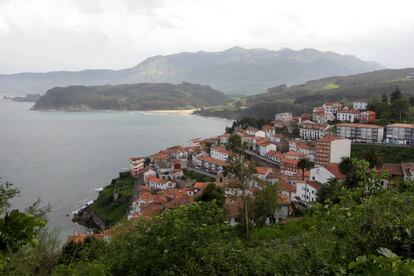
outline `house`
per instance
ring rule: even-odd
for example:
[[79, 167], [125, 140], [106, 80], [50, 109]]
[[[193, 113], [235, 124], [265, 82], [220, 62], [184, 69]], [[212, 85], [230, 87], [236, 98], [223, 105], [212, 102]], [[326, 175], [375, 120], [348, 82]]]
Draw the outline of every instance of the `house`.
[[231, 135], [230, 133], [226, 133], [224, 134], [220, 136], [219, 135], [220, 144], [227, 144], [229, 141], [229, 139]]
[[156, 171], [150, 168], [148, 168], [143, 174], [144, 179], [144, 183], [148, 183], [148, 177], [153, 176], [155, 177], [156, 175]]
[[317, 197], [317, 194], [321, 187], [321, 184], [316, 181], [306, 180], [304, 181], [300, 181], [296, 183], [296, 189], [295, 196], [299, 198], [302, 201], [308, 203], [316, 201]]
[[275, 128], [271, 125], [266, 124], [266, 126], [265, 124], [262, 128], [262, 131], [266, 132], [265, 133], [265, 137], [269, 137], [275, 135]]
[[206, 187], [209, 184], [205, 182], [195, 182], [193, 185], [194, 190], [196, 190], [196, 192], [203, 191]]
[[289, 151], [284, 154], [285, 158], [289, 159], [293, 159], [298, 160], [305, 157], [305, 155], [294, 151]]
[[298, 164], [298, 160], [294, 159], [289, 159], [285, 157], [284, 156], [281, 160], [280, 170], [286, 175], [291, 175], [289, 176], [295, 175], [299, 173]]
[[285, 137], [284, 135], [278, 134], [273, 134], [275, 135], [271, 135], [267, 137], [272, 143], [278, 143], [282, 141]]
[[158, 178], [153, 176], [149, 176], [147, 179], [150, 188], [156, 190], [162, 190], [174, 188], [176, 187], [176, 183], [175, 183], [171, 181]]
[[223, 161], [227, 161], [232, 154], [233, 153], [227, 150], [222, 146], [215, 146], [217, 147], [212, 147], [210, 150], [210, 156], [215, 159]]
[[271, 173], [272, 171], [273, 170], [269, 167], [264, 167], [258, 166], [257, 168], [256, 166], [256, 171], [255, 176], [259, 179], [265, 181], [266, 181], [267, 175]]
[[280, 152], [272, 150], [268, 152], [267, 151], [266, 157], [271, 160], [277, 162], [279, 162], [280, 163], [282, 158], [284, 158], [284, 154]]
[[414, 163], [401, 163], [399, 164], [384, 164], [383, 167], [383, 171], [389, 172], [388, 173], [392, 176], [390, 177], [399, 178], [405, 181], [410, 180], [414, 180]]
[[325, 112], [333, 114], [336, 114], [339, 110], [343, 109], [343, 107], [341, 103], [335, 102], [327, 102], [322, 105], [322, 108], [324, 111]]
[[318, 183], [324, 184], [328, 182], [330, 178], [337, 178], [342, 180], [346, 178], [344, 174], [340, 172], [338, 164], [326, 164], [326, 165], [319, 167], [312, 168], [310, 171], [310, 180], [320, 182]]
[[255, 136], [256, 134], [259, 130], [257, 128], [249, 127], [245, 129], [245, 132], [249, 135]]
[[225, 161], [213, 158], [209, 156], [205, 156], [199, 155], [201, 156], [197, 156], [197, 161], [200, 162], [196, 164], [200, 164], [200, 168], [204, 170], [213, 174], [222, 174], [224, 170], [224, 168], [228, 163]]
[[285, 196], [289, 198], [289, 199], [293, 199], [294, 194], [295, 196], [296, 190], [296, 185], [293, 185], [285, 181], [281, 181], [278, 186], [279, 192], [280, 193]]
[[359, 121], [362, 123], [371, 123], [375, 121], [376, 119], [376, 112], [372, 111], [361, 111]]
[[173, 176], [174, 168], [173, 164], [166, 160], [158, 160], [154, 162], [154, 163], [157, 174], [157, 176], [161, 179], [167, 180], [169, 179], [173, 179]]
[[260, 155], [262, 156], [266, 156], [266, 153], [270, 151], [276, 151], [276, 145], [272, 143], [269, 141], [258, 141], [256, 144], [256, 148]]
[[334, 121], [335, 119], [335, 115], [332, 113], [326, 112], [322, 109], [316, 109], [312, 114], [312, 121], [313, 121], [319, 124], [325, 124], [329, 122], [330, 121]]
[[341, 122], [349, 122], [353, 123], [359, 121], [360, 115], [360, 111], [351, 109], [345, 109], [337, 111], [336, 115], [336, 119]]
[[137, 177], [143, 173], [144, 172], [144, 168], [145, 158], [143, 157], [132, 157], [130, 158], [129, 159], [129, 164], [131, 176], [136, 177]]
[[320, 139], [316, 140], [315, 149], [315, 163], [322, 166], [331, 163], [335, 163], [339, 164], [342, 160], [342, 158], [346, 157], [350, 157], [351, 151], [351, 140], [345, 138], [341, 138], [333, 136], [327, 136]]
[[327, 135], [327, 131], [329, 130], [330, 126], [326, 124], [319, 124], [308, 121], [308, 122], [303, 123], [300, 128], [300, 135], [301, 139], [306, 140], [314, 140], [319, 139]]
[[396, 124], [391, 124], [386, 126], [386, 129], [385, 142], [391, 144], [410, 145], [414, 145], [414, 124], [403, 124], [400, 123]]
[[350, 139], [352, 142], [375, 143], [381, 143], [384, 138], [384, 127], [377, 125], [368, 124], [350, 123], [340, 123], [336, 125], [336, 134], [338, 137]]
[[358, 110], [367, 110], [368, 105], [368, 101], [364, 100], [357, 100], [353, 102], [353, 109]]
[[266, 181], [271, 184], [275, 184], [280, 182], [282, 177], [282, 174], [280, 172], [276, 173], [277, 172], [273, 172], [269, 173], [266, 177]]
[[292, 119], [292, 113], [287, 112], [285, 113], [276, 113], [275, 116], [275, 120], [282, 121], [291, 121]]

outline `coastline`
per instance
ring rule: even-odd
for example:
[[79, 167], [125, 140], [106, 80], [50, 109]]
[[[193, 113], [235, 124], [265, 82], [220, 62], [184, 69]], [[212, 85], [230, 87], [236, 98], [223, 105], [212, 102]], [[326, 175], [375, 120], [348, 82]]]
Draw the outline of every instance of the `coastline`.
[[175, 114], [186, 115], [190, 115], [194, 113], [197, 109], [168, 109], [164, 110], [160, 109], [162, 110], [142, 110], [142, 112], [147, 113], [151, 113], [168, 114]]

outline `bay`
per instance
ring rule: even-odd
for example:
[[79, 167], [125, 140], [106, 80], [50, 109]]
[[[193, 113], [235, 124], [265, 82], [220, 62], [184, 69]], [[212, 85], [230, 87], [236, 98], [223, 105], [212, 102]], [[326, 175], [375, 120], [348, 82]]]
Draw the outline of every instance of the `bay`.
[[82, 227], [72, 223], [66, 215], [97, 196], [95, 189], [109, 184], [121, 169], [128, 167], [128, 157], [149, 155], [167, 147], [179, 144], [185, 144], [192, 138], [217, 136], [222, 133], [230, 121], [216, 118], [207, 118], [190, 115], [131, 112], [50, 112], [29, 110], [33, 104], [0, 100], [0, 177], [12, 183], [21, 190], [20, 196], [13, 201], [13, 207], [23, 209], [40, 197], [43, 205], [50, 204], [52, 211], [49, 216], [49, 227], [53, 228], [57, 227], [61, 232], [62, 239], [75, 231], [83, 231]]

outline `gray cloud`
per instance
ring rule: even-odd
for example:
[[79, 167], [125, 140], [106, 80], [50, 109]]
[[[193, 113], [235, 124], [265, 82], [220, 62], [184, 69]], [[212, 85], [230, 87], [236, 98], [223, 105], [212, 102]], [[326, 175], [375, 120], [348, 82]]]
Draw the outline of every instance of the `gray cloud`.
[[285, 1], [261, 0], [254, 1], [242, 0], [95, 0], [0, 0], [0, 73], [10, 73], [28, 71], [74, 70], [89, 68], [112, 68], [117, 69], [133, 66], [149, 56], [183, 51], [220, 50], [237, 45], [244, 47], [257, 47], [274, 49], [289, 47], [294, 49], [309, 48], [335, 51], [345, 54], [354, 54], [363, 59], [376, 61], [390, 67], [405, 67], [414, 66], [414, 38], [412, 34], [414, 26], [414, 18], [411, 14], [414, 5], [411, 1], [397, 0], [392, 2], [368, 0], [364, 1], [350, 0], [341, 4], [317, 0], [312, 1], [302, 0]]

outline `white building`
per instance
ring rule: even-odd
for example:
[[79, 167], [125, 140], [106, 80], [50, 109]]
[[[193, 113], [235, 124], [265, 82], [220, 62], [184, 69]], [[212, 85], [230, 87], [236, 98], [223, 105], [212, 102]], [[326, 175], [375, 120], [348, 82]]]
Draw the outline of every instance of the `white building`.
[[291, 113], [285, 112], [287, 113], [279, 113], [275, 114], [275, 120], [284, 121], [291, 121], [293, 117]]
[[312, 113], [312, 120], [317, 123], [320, 124], [325, 124], [329, 122], [330, 121], [334, 121], [335, 119], [335, 115], [332, 113], [326, 112], [322, 109], [323, 110], [317, 110]]
[[265, 125], [262, 127], [262, 131], [266, 132], [265, 133], [265, 137], [270, 137], [276, 134], [275, 131], [275, 130], [274, 126], [270, 125]]
[[340, 172], [338, 164], [326, 164], [326, 165], [319, 167], [312, 168], [310, 171], [310, 180], [319, 182], [319, 183], [323, 184], [327, 183], [330, 179], [334, 178], [343, 179], [346, 177]]
[[325, 124], [319, 124], [311, 122], [305, 122], [301, 125], [300, 130], [300, 135], [301, 139], [306, 140], [314, 140], [319, 139], [327, 135], [327, 131], [330, 127], [329, 125]]
[[386, 126], [386, 141], [384, 142], [391, 144], [410, 145], [414, 145], [414, 124], [391, 124]]
[[358, 110], [367, 110], [368, 104], [369, 103], [365, 100], [357, 100], [359, 101], [354, 101], [353, 104], [353, 109]]
[[359, 121], [360, 117], [360, 113], [358, 110], [348, 109], [346, 110], [341, 110], [337, 112], [336, 117], [338, 121], [345, 122], [351, 122], [351, 123]]
[[316, 141], [315, 146], [315, 163], [318, 165], [323, 165], [331, 163], [335, 163], [339, 164], [343, 159], [341, 158], [350, 157], [351, 151], [351, 140], [344, 138], [340, 138], [332, 136], [327, 136]]
[[340, 123], [336, 125], [336, 134], [338, 137], [347, 138], [353, 142], [372, 143], [381, 143], [384, 138], [384, 127], [377, 125], [368, 124], [350, 123]]
[[268, 141], [260, 141], [256, 143], [256, 147], [259, 152], [260, 155], [262, 156], [266, 156], [266, 152], [267, 153], [270, 151], [276, 151], [276, 145]]
[[320, 185], [318, 182], [314, 181], [310, 181], [306, 180], [307, 181], [300, 181], [296, 183], [296, 191], [295, 196], [300, 198], [303, 202], [312, 202], [316, 201], [317, 197], [317, 194], [320, 189]]
[[341, 104], [337, 102], [328, 102], [323, 104], [322, 109], [327, 113], [329, 113], [336, 114], [339, 109], [340, 111], [343, 107], [342, 104]]
[[217, 147], [212, 147], [210, 151], [210, 154], [212, 158], [223, 161], [227, 161], [229, 158], [231, 154], [231, 152], [227, 150], [222, 146], [215, 146]]
[[141, 157], [130, 157], [129, 160], [130, 172], [133, 177], [138, 177], [144, 170], [144, 166], [145, 158]]
[[158, 178], [156, 177], [151, 176], [147, 178], [148, 182], [150, 188], [156, 190], [162, 190], [174, 188], [176, 187], [176, 183]]

